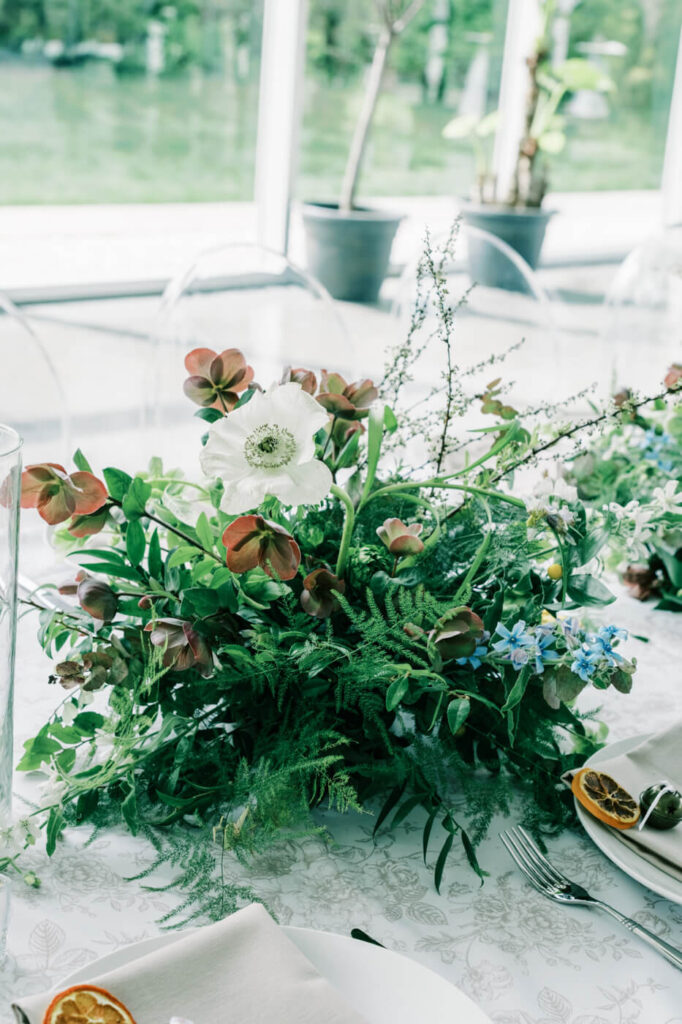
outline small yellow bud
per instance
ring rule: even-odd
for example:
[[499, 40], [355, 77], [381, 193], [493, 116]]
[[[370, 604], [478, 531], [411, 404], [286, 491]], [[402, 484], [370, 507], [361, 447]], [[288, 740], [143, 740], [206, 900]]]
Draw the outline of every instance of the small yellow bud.
[[558, 563], [553, 563], [548, 567], [547, 572], [549, 577], [553, 580], [558, 580], [562, 578], [563, 572], [562, 566]]

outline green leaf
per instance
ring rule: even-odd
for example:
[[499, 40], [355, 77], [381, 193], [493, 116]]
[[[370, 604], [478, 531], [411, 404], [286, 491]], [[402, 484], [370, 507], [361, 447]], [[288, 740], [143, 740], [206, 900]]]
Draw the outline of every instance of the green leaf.
[[144, 556], [146, 548], [146, 539], [144, 530], [139, 521], [136, 519], [128, 523], [125, 536], [128, 557], [133, 567], [139, 566]]
[[163, 564], [158, 529], [154, 529], [149, 543], [148, 558], [149, 574], [159, 581], [163, 578]]
[[335, 463], [337, 469], [347, 468], [351, 466], [357, 461], [357, 456], [359, 447], [360, 435], [359, 431], [352, 434], [349, 439], [342, 448]]
[[121, 804], [121, 811], [124, 819], [130, 830], [133, 835], [137, 835], [139, 828], [139, 822], [135, 783], [133, 779], [128, 778], [129, 791]]
[[370, 408], [368, 422], [367, 461], [367, 475], [363, 489], [361, 503], [365, 501], [371, 492], [374, 482], [378, 465], [383, 437], [385, 408], [375, 401]]
[[407, 786], [407, 780], [404, 780], [401, 784], [393, 788], [389, 794], [379, 814], [373, 830], [373, 834], [375, 837], [379, 829], [392, 810], [399, 802]]
[[509, 711], [518, 705], [522, 699], [524, 695], [530, 679], [532, 671], [532, 665], [526, 664], [518, 673], [514, 684], [501, 710], [503, 714]]
[[76, 751], [71, 747], [67, 747], [55, 756], [55, 761], [62, 772], [68, 774], [74, 766], [76, 758]]
[[200, 556], [201, 552], [198, 548], [187, 545], [182, 545], [175, 549], [170, 555], [166, 564], [169, 570], [190, 561]]
[[104, 718], [100, 713], [89, 711], [79, 712], [74, 719], [73, 726], [80, 731], [83, 736], [90, 737], [94, 736], [97, 729], [102, 727], [104, 723]]
[[130, 580], [139, 584], [141, 581], [140, 573], [134, 567], [104, 562], [97, 562], [91, 563], [85, 562], [81, 562], [82, 567], [93, 572], [97, 572], [117, 578]]
[[466, 698], [455, 698], [449, 704], [447, 710], [447, 716], [448, 724], [453, 735], [456, 735], [459, 730], [469, 716], [471, 707], [470, 700]]
[[205, 422], [212, 423], [223, 418], [223, 413], [217, 409], [210, 407], [206, 408], [201, 408], [195, 411], [194, 416], [205, 421]]
[[392, 409], [388, 405], [384, 405], [384, 418], [383, 422], [385, 431], [392, 434], [398, 427], [398, 421]]
[[589, 533], [578, 543], [577, 548], [580, 561], [578, 564], [584, 565], [597, 555], [610, 536], [609, 528], [603, 527]]
[[49, 733], [62, 744], [75, 744], [80, 742], [82, 738], [81, 733], [72, 726], [66, 726], [56, 720], [49, 725]]
[[454, 833], [450, 832], [447, 836], [438, 856], [434, 873], [434, 881], [436, 890], [440, 895], [440, 888], [446, 861], [452, 847], [454, 840]]
[[24, 754], [16, 768], [21, 771], [32, 771], [40, 769], [43, 763], [50, 764], [53, 755], [62, 749], [61, 744], [47, 735], [47, 725], [33, 738], [24, 742]]
[[213, 551], [215, 540], [214, 535], [206, 515], [203, 511], [199, 516], [195, 527], [195, 531], [200, 542], [207, 551]]
[[400, 703], [407, 693], [409, 688], [409, 681], [406, 675], [401, 675], [390, 684], [387, 690], [385, 701], [387, 711], [393, 711]]
[[46, 830], [46, 851], [48, 856], [52, 856], [55, 851], [57, 841], [65, 826], [64, 818], [60, 807], [52, 807], [49, 814]]
[[79, 470], [91, 473], [93, 472], [92, 468], [87, 459], [84, 455], [80, 448], [78, 448], [73, 456], [74, 463]]
[[103, 470], [104, 478], [110, 495], [116, 502], [122, 502], [132, 481], [132, 477], [123, 471], [112, 467], [108, 467]]
[[123, 499], [122, 504], [123, 511], [129, 521], [134, 520], [145, 514], [146, 510], [146, 504], [151, 496], [152, 490], [150, 485], [140, 477], [136, 476], [132, 481]]
[[482, 885], [485, 878], [490, 874], [481, 868], [476, 855], [474, 847], [466, 831], [462, 829], [461, 836], [462, 842], [469, 864], [481, 880]]
[[569, 578], [567, 588], [568, 597], [579, 606], [598, 606], [610, 604], [616, 599], [614, 594], [600, 581], [588, 574], [572, 574]]
[[436, 806], [430, 813], [423, 831], [423, 840], [422, 844], [423, 848], [423, 855], [424, 863], [426, 863], [429, 842], [432, 829], [435, 820], [438, 813], [438, 807]]

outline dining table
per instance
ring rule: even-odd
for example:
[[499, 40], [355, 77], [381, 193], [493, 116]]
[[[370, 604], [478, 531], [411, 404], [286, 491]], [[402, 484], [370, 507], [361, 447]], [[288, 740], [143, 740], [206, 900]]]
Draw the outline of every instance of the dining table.
[[[456, 842], [437, 891], [434, 884], [435, 840], [424, 863], [422, 848], [423, 813], [416, 810], [393, 829], [383, 827], [374, 835], [375, 818], [371, 814], [319, 812], [314, 817], [327, 833], [284, 839], [243, 866], [227, 861], [227, 876], [249, 885], [279, 923], [344, 934], [359, 928], [383, 945], [432, 969], [468, 995], [497, 1024], [682, 1024], [682, 973], [615, 921], [587, 907], [564, 907], [531, 889], [500, 841], [499, 832], [520, 820], [526, 795], [513, 796], [507, 814], [496, 814], [477, 850], [485, 878], [479, 880]], [[40, 844], [26, 852], [21, 866], [41, 879], [38, 889], [25, 884], [18, 875], [11, 881], [7, 952], [0, 972], [0, 1021], [11, 1022], [11, 999], [58, 986], [61, 979], [103, 956], [162, 931], [162, 918], [179, 905], [183, 894], [164, 887], [174, 876], [167, 866], [145, 878], [130, 881], [154, 862], [154, 850], [148, 840], [116, 827], [93, 834], [90, 827], [69, 830], [49, 860]], [[616, 584], [617, 601], [593, 614], [595, 621], [618, 623], [631, 633], [623, 652], [639, 662], [632, 692], [584, 690], [580, 706], [608, 725], [607, 742], [661, 730], [682, 714], [680, 679], [682, 616], [637, 601]], [[682, 947], [682, 908], [628, 877], [598, 849], [578, 824], [546, 839], [548, 856], [565, 874], [675, 946]], [[17, 752], [62, 698], [58, 686], [49, 684], [50, 663], [36, 641], [37, 619], [30, 614], [20, 620], [16, 678], [15, 725]], [[40, 797], [36, 778], [15, 776], [14, 814], [25, 814]], [[471, 810], [464, 795], [455, 796], [457, 812], [464, 821]]]

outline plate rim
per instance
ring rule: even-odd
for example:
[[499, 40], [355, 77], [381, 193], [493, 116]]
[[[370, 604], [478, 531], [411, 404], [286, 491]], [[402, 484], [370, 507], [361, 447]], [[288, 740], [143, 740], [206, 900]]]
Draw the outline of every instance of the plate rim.
[[[608, 859], [627, 876], [655, 893], [676, 904], [682, 905], [682, 884], [655, 865], [640, 857], [613, 837], [608, 830], [600, 828], [598, 823], [574, 797], [574, 803], [579, 820], [586, 834]], [[648, 732], [614, 741], [597, 751], [585, 761], [583, 767], [596, 766], [613, 756], [629, 752], [642, 742], [650, 738], [654, 733]], [[630, 855], [623, 857], [624, 851]]]
[[[86, 981], [85, 976], [93, 971], [101, 971], [104, 964], [104, 972], [115, 969], [136, 958], [147, 954], [181, 940], [183, 936], [200, 929], [190, 928], [175, 932], [167, 932], [145, 938], [124, 946], [72, 971], [58, 982], [56, 990]], [[382, 957], [386, 954], [391, 961], [408, 961], [411, 970], [419, 974], [428, 976], [426, 984], [446, 986], [462, 1002], [462, 1006], [455, 1009], [462, 1011], [467, 1010], [472, 1016], [471, 1024], [491, 1024], [490, 1018], [486, 1014], [468, 995], [442, 975], [419, 961], [398, 951], [369, 943], [363, 943], [365, 955]], [[336, 943], [340, 942], [354, 949], [360, 942], [349, 935], [322, 929], [316, 929], [304, 926], [279, 925], [283, 932], [296, 944], [294, 935], [299, 934], [318, 939], [322, 936]], [[133, 954], [126, 960], [122, 961], [118, 958], [128, 953]], [[106, 967], [107, 961], [115, 961], [114, 966]]]

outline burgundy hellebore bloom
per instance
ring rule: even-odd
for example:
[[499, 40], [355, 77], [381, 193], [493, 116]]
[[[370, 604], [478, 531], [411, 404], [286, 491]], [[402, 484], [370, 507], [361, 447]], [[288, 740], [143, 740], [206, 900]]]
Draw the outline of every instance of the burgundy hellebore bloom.
[[177, 671], [182, 671], [199, 666], [203, 674], [209, 674], [213, 664], [210, 648], [206, 641], [194, 630], [189, 622], [172, 618], [149, 622], [143, 629], [152, 634], [150, 638], [153, 645], [164, 649], [162, 661], [164, 667]]
[[190, 375], [184, 382], [183, 389], [187, 397], [202, 407], [211, 407], [224, 412], [231, 411], [238, 402], [240, 395], [253, 380], [254, 372], [252, 367], [248, 366], [242, 353], [237, 349], [227, 349], [219, 354], [207, 348], [198, 348], [191, 351], [185, 358], [185, 366]]
[[300, 597], [301, 606], [309, 614], [318, 618], [326, 618], [330, 616], [339, 604], [336, 600], [335, 593], [343, 594], [345, 590], [345, 582], [325, 568], [319, 568], [312, 571], [303, 581], [303, 590]]
[[110, 622], [116, 614], [118, 605], [118, 597], [111, 587], [105, 582], [91, 577], [87, 577], [77, 584], [77, 597], [81, 607], [94, 618], [106, 622]]
[[315, 392], [317, 387], [317, 378], [313, 371], [302, 368], [287, 368], [284, 373], [282, 378], [281, 383], [294, 382], [300, 384], [302, 389], [312, 396]]
[[348, 384], [342, 376], [336, 373], [330, 374], [323, 369], [320, 387], [320, 393], [317, 397], [317, 401], [332, 415], [345, 419], [359, 419], [367, 416], [369, 412], [369, 407], [378, 396], [378, 391], [371, 380], [367, 379]]
[[234, 573], [242, 573], [259, 566], [270, 576], [278, 576], [282, 581], [294, 578], [301, 560], [300, 550], [295, 540], [283, 527], [258, 515], [251, 514], [238, 517], [224, 531], [222, 539], [227, 551], [227, 565]]
[[669, 389], [675, 389], [680, 387], [682, 380], [682, 365], [674, 362], [669, 368], [664, 379], [665, 386]]
[[484, 633], [484, 624], [480, 617], [467, 606], [460, 606], [447, 612], [436, 622], [435, 627], [429, 634], [429, 643], [434, 645], [438, 653], [443, 660], [448, 660], [454, 658], [466, 658], [473, 654]]
[[417, 522], [406, 526], [399, 518], [391, 518], [385, 520], [382, 526], [377, 528], [377, 534], [390, 552], [398, 556], [417, 554], [423, 550], [424, 545], [419, 536], [423, 528], [423, 524]]
[[21, 476], [21, 508], [37, 508], [40, 515], [50, 526], [60, 523], [75, 515], [87, 515], [96, 511], [102, 507], [108, 498], [107, 490], [104, 484], [91, 473], [84, 471], [78, 471], [69, 475], [62, 465], [46, 463], [29, 465]]

